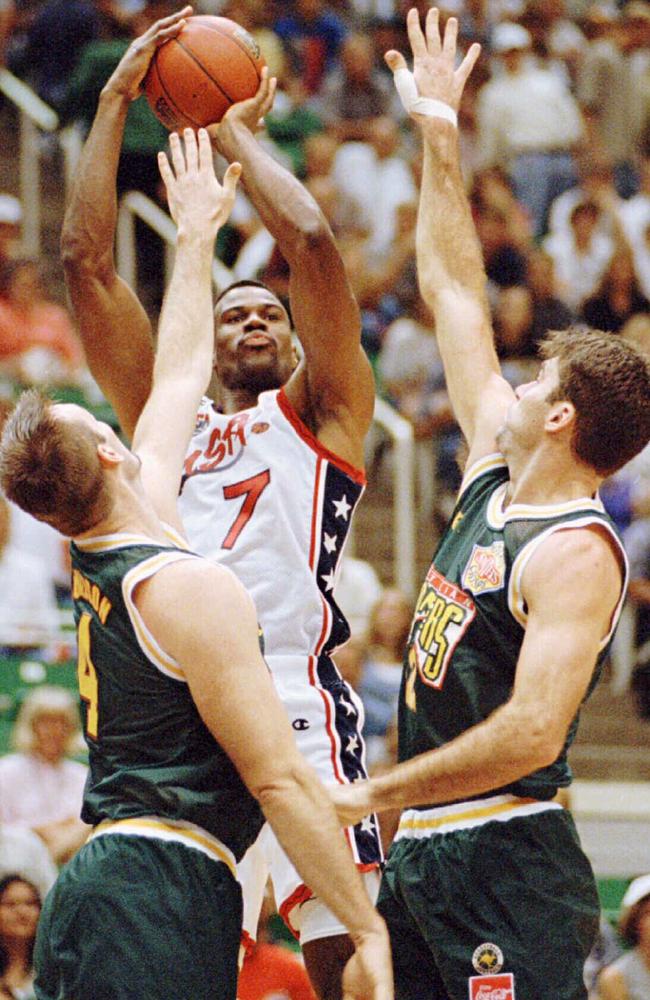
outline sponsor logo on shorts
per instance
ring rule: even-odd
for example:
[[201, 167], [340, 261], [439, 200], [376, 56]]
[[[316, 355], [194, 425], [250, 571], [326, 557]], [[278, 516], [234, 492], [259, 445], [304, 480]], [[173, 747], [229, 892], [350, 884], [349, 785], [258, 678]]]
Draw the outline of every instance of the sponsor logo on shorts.
[[471, 977], [469, 981], [469, 1000], [516, 1000], [514, 984], [514, 977], [512, 973], [502, 973], [504, 974]]
[[503, 967], [504, 959], [501, 949], [496, 945], [489, 942], [485, 942], [475, 949], [472, 958], [472, 963], [475, 970], [480, 973], [499, 973]]
[[464, 589], [476, 594], [499, 590], [503, 587], [505, 576], [505, 566], [504, 541], [498, 541], [489, 546], [474, 545], [472, 553], [463, 573], [461, 582]]

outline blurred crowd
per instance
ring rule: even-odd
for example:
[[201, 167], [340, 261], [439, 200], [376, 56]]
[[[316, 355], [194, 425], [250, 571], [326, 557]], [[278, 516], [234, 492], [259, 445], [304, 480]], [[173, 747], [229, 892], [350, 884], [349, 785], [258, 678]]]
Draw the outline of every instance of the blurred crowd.
[[[536, 368], [536, 346], [546, 330], [583, 322], [633, 341], [650, 353], [650, 2], [638, 0], [440, 0], [443, 13], [458, 16], [463, 46], [479, 40], [483, 54], [466, 90], [459, 119], [466, 183], [485, 260], [498, 352], [511, 382], [525, 381]], [[261, 141], [307, 185], [337, 236], [362, 313], [364, 346], [373, 363], [378, 390], [414, 427], [419, 465], [430, 472], [420, 491], [421, 525], [429, 550], [432, 530], [449, 511], [459, 480], [459, 435], [451, 415], [431, 317], [418, 294], [414, 254], [421, 153], [396, 95], [382, 55], [391, 47], [407, 52], [403, 18], [408, 7], [429, 8], [423, 0], [195, 0], [194, 11], [231, 17], [255, 35], [279, 88]], [[0, 0], [0, 61], [57, 111], [61, 125], [87, 134], [103, 85], [133, 37], [181, 3], [158, 0]], [[57, 285], [57, 260], [26, 258], [22, 251], [23, 208], [13, 192], [0, 192], [0, 407], [6, 407], [20, 386], [42, 384], [97, 399], [72, 322]], [[348, 558], [336, 594], [352, 623], [352, 638], [338, 656], [339, 667], [358, 689], [365, 705], [369, 763], [379, 769], [395, 758], [395, 711], [413, 603], [363, 561]], [[0, 644], [4, 657], [63, 664], [73, 652], [59, 625], [69, 596], [63, 539], [0, 502]], [[650, 720], [650, 454], [647, 450], [606, 485], [602, 497], [624, 535], [632, 572], [628, 610], [615, 651], [615, 671], [621, 690], [631, 681], [641, 716]], [[32, 831], [34, 850], [46, 845], [47, 859], [61, 861], [79, 833], [67, 815], [50, 816], [44, 798], [31, 817], [14, 815], [3, 792], [0, 807], [0, 996], [29, 996], [6, 982], [2, 938], [6, 893], [33, 916], [44, 882], [31, 868], [7, 872], [15, 881], [3, 881], [3, 844], [17, 823]], [[287, 298], [288, 267], [241, 189], [231, 219], [219, 236], [218, 253], [235, 278], [256, 278]], [[167, 144], [167, 134], [141, 97], [130, 109], [118, 179], [119, 193], [136, 188], [158, 202], [162, 199], [155, 154]], [[25, 785], [35, 789], [59, 764], [26, 746], [0, 761], [0, 777], [22, 767]], [[146, 233], [140, 233], [139, 279], [160, 289], [163, 254]], [[373, 438], [368, 469], [376, 474], [384, 453], [383, 441]], [[56, 717], [68, 711], [53, 695]]]

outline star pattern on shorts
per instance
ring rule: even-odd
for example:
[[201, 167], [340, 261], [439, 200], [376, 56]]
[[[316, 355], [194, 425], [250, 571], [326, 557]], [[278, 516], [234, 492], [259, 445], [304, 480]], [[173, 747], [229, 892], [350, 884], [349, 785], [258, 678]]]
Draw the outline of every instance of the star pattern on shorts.
[[329, 554], [333, 553], [337, 550], [337, 546], [338, 540], [336, 535], [330, 535], [326, 532], [324, 532], [324, 547]]
[[350, 510], [352, 509], [352, 505], [348, 502], [346, 494], [343, 494], [341, 499], [332, 501], [336, 510], [335, 517], [340, 518], [347, 522]]
[[356, 735], [354, 733], [348, 740], [346, 748], [348, 752], [355, 752], [359, 747], [359, 741]]
[[325, 588], [326, 592], [330, 592], [333, 590], [335, 582], [335, 573], [332, 568], [327, 574], [321, 574], [321, 578], [325, 584]]
[[375, 834], [375, 826], [374, 821], [372, 816], [366, 816], [361, 822], [360, 827], [360, 831], [366, 833]]

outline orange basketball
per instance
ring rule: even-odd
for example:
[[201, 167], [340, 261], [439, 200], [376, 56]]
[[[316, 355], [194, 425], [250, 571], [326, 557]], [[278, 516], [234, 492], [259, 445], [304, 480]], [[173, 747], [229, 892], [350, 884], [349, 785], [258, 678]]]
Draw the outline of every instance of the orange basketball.
[[144, 82], [144, 90], [151, 108], [165, 127], [172, 131], [185, 127], [196, 128], [220, 121], [232, 103], [253, 97], [259, 86], [261, 70], [266, 65], [256, 41], [246, 30], [228, 18], [213, 16], [194, 16], [189, 18], [179, 34], [162, 45], [156, 52]]

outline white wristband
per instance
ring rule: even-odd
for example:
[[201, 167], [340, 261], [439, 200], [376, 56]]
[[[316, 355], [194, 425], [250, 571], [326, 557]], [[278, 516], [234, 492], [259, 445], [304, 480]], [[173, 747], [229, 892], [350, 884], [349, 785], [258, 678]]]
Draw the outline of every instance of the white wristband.
[[429, 117], [437, 117], [448, 121], [457, 128], [457, 113], [449, 104], [436, 99], [419, 96], [413, 73], [403, 66], [394, 73], [394, 82], [403, 107], [409, 113], [414, 113]]

